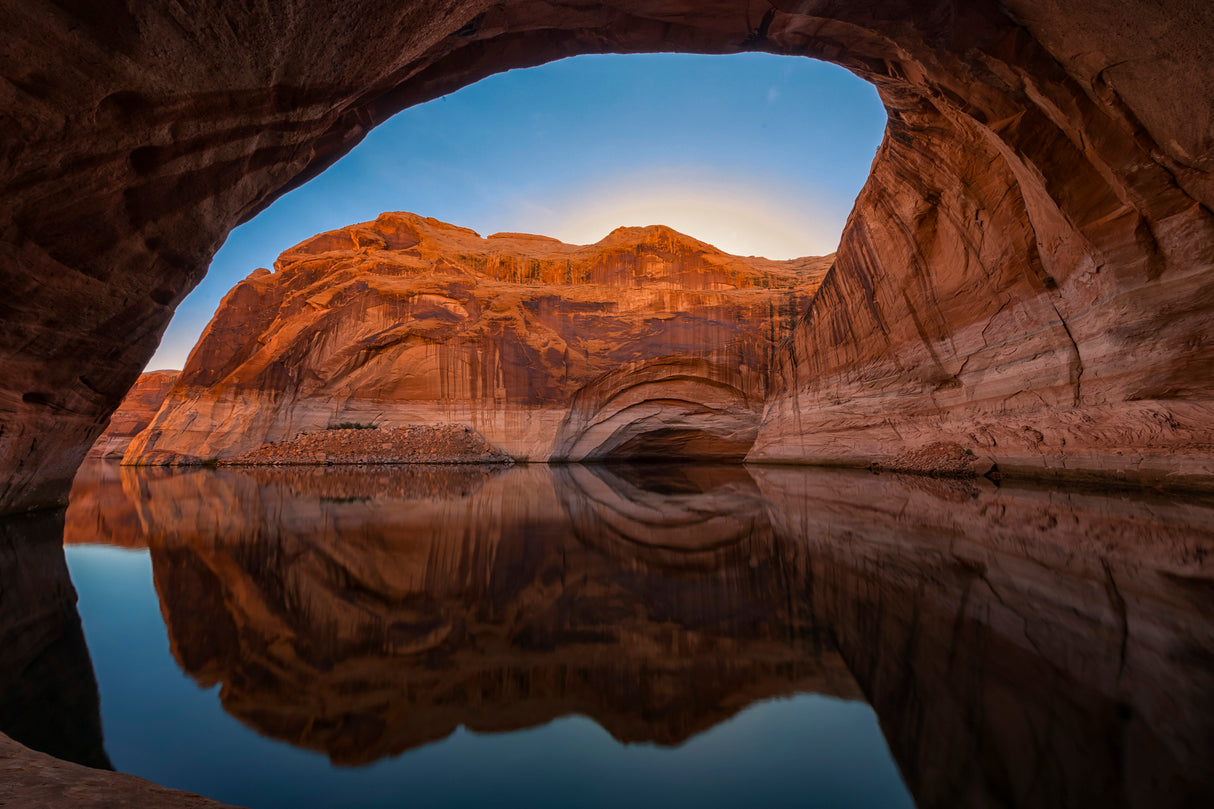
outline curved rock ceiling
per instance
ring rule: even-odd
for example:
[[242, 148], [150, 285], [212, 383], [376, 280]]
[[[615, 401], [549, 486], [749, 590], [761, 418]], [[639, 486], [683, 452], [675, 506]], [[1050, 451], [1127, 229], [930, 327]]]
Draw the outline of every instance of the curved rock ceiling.
[[752, 50], [805, 55], [839, 63], [876, 85], [890, 115], [887, 133], [842, 239], [837, 262], [779, 367], [780, 377], [753, 458], [848, 463], [886, 461], [940, 441], [991, 457], [1003, 469], [1207, 485], [1211, 482], [1214, 274], [1214, 64], [1209, 56], [1214, 10], [1205, 0], [1024, 0], [910, 3], [905, 0], [782, 0], [764, 5], [732, 0], [609, 0], [600, 3], [329, 0], [140, 6], [98, 1], [25, 3], [0, 9], [1, 184], [2, 188], [0, 378], [0, 510], [44, 504], [64, 497], [75, 467], [156, 346], [167, 321], [230, 229], [332, 162], [390, 114], [493, 73], [580, 53], [666, 51], [723, 53]]

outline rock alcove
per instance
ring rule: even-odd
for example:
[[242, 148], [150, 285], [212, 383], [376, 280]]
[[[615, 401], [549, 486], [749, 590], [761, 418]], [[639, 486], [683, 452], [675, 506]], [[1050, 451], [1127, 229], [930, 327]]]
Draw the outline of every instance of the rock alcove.
[[129, 8], [125, 2], [29, 3], [0, 12], [6, 39], [0, 50], [5, 132], [1, 155], [4, 288], [0, 392], [0, 509], [17, 510], [61, 501], [77, 465], [155, 348], [169, 318], [231, 228], [332, 162], [390, 114], [493, 73], [581, 53], [666, 51], [724, 53], [752, 50], [819, 58], [838, 63], [875, 84], [889, 113], [887, 133], [843, 236], [835, 264], [782, 357], [752, 460], [897, 464], [932, 444], [988, 457], [1005, 471], [1207, 487], [1214, 481], [1211, 439], [1214, 349], [1208, 324], [1214, 305], [1214, 69], [1208, 55], [1214, 10], [1202, 0], [1165, 0], [1146, 9], [1132, 0], [927, 2], [663, 3], [632, 0], [573, 6], [544, 2], [372, 2]]

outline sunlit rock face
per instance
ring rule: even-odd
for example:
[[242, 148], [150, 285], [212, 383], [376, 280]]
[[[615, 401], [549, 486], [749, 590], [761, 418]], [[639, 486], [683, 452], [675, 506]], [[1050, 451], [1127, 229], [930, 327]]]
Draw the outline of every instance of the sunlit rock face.
[[496, 72], [586, 52], [672, 51], [718, 53], [758, 50], [828, 59], [875, 83], [890, 113], [889, 131], [839, 247], [838, 260], [781, 366], [780, 396], [771, 408], [754, 457], [845, 462], [892, 458], [940, 436], [990, 455], [1010, 470], [1097, 473], [1208, 485], [1214, 352], [1208, 325], [1214, 304], [1214, 65], [1209, 58], [1214, 6], [1202, 0], [1021, 0], [907, 3], [902, 0], [770, 4], [761, 12], [741, 0], [697, 4], [623, 0], [566, 6], [523, 0], [288, 2], [186, 12], [175, 6], [20, 4], [4, 11], [0, 71], [6, 125], [0, 150], [0, 264], [5, 292], [0, 332], [1, 504], [8, 510], [53, 501], [66, 495], [73, 471], [155, 348], [170, 314], [229, 231], [287, 188], [316, 174], [393, 112]]
[[619, 228], [597, 244], [578, 247], [536, 235], [498, 234], [485, 239], [468, 230], [410, 214], [382, 214], [376, 221], [316, 236], [281, 255], [273, 273], [259, 269], [228, 294], [154, 421], [129, 447], [125, 463], [146, 464], [225, 460], [276, 441], [350, 421], [389, 427], [416, 424], [465, 424], [514, 457], [534, 460], [638, 456], [742, 459], [757, 435], [773, 357], [831, 265], [829, 257], [781, 261], [732, 256], [664, 227]]
[[856, 698], [855, 686], [790, 571], [794, 560], [773, 534], [756, 485], [741, 467], [698, 467], [685, 474], [651, 476], [650, 466], [639, 469], [527, 466], [504, 469], [467, 466], [442, 468], [194, 470], [121, 468], [122, 482], [100, 476], [78, 484], [78, 492], [120, 486], [137, 521], [113, 513], [125, 504], [108, 494], [89, 499], [109, 504], [95, 530], [70, 514], [67, 540], [132, 527], [116, 544], [148, 544], [173, 652], [183, 669], [206, 688], [220, 683], [224, 709], [265, 734], [325, 753], [338, 763], [365, 763], [443, 738], [461, 726], [481, 732], [528, 728], [574, 713], [590, 717], [620, 741], [676, 745], [762, 699], [808, 691]]
[[134, 437], [147, 427], [160, 408], [179, 375], [178, 371], [153, 371], [141, 375], [111, 417], [109, 425], [89, 450], [87, 457], [118, 460], [122, 458]]

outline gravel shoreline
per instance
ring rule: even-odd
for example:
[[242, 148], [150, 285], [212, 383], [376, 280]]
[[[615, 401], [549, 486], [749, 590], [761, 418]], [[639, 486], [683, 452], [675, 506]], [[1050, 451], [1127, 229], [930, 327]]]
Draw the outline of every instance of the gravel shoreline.
[[395, 464], [510, 464], [514, 461], [509, 455], [488, 443], [479, 433], [463, 425], [412, 425], [396, 428], [333, 429], [316, 432], [302, 433], [291, 439], [268, 444], [221, 463], [239, 466], [284, 465]]

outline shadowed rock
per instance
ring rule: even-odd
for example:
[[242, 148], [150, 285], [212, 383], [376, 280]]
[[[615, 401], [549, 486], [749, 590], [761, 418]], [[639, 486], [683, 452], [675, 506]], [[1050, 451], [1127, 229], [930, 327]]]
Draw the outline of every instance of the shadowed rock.
[[1214, 622], [1210, 619], [1214, 598], [1214, 503], [1092, 493], [1037, 490], [872, 475], [761, 468], [754, 470], [778, 535], [799, 542], [806, 565], [801, 569], [817, 618], [831, 627], [840, 651], [871, 704], [919, 807], [1198, 807], [1214, 800], [1214, 776], [1207, 763], [1214, 748]]
[[224, 809], [228, 806], [191, 793], [164, 788], [130, 775], [104, 771], [67, 762], [27, 748], [0, 734], [0, 802], [7, 806], [36, 807], [43, 809], [113, 809], [117, 807], [146, 807], [158, 809]]
[[103, 743], [97, 686], [76, 607], [76, 593], [70, 581], [61, 543], [64, 535], [63, 512], [0, 519], [0, 725], [0, 732], [31, 748], [63, 759], [92, 767], [111, 768]]

